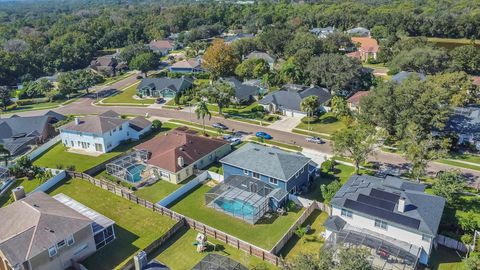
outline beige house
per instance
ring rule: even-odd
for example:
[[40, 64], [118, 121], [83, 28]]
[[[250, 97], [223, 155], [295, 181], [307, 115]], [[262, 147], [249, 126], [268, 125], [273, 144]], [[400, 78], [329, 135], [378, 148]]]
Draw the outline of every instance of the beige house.
[[149, 152], [149, 157], [146, 163], [153, 171], [153, 173], [162, 179], [176, 184], [185, 180], [194, 174], [197, 169], [202, 169], [215, 162], [226, 155], [231, 152], [231, 147], [229, 143], [223, 140], [211, 138], [196, 134], [196, 132], [185, 129], [177, 129], [162, 136], [158, 136], [135, 147], [136, 150], [145, 150]]
[[24, 270], [59, 270], [71, 267], [74, 263], [82, 260], [92, 254], [98, 249], [114, 239], [113, 221], [84, 206], [63, 194], [58, 194], [53, 198], [42, 192], [36, 192], [28, 196], [0, 209], [1, 220], [0, 225], [0, 270], [9, 270], [13, 269]]

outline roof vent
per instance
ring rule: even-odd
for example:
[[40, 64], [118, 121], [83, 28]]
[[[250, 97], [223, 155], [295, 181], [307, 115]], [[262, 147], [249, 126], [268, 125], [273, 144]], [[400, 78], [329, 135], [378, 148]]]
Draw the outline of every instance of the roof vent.
[[184, 151], [184, 148], [182, 147], [179, 148], [180, 151]]
[[178, 166], [183, 167], [185, 166], [184, 158], [181, 156], [179, 156], [177, 160]]
[[272, 152], [268, 152], [268, 154], [272, 155], [276, 155]]
[[261, 151], [257, 148], [254, 148], [255, 151]]

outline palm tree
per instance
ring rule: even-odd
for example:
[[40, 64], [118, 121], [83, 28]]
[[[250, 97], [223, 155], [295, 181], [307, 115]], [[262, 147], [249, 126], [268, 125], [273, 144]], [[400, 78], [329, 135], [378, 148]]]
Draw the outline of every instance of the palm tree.
[[0, 157], [2, 157], [3, 158], [5, 163], [5, 167], [9, 166], [8, 165], [8, 158], [9, 158], [11, 154], [9, 150], [8, 150], [2, 145], [0, 145]]
[[203, 128], [204, 135], [206, 135], [205, 126], [205, 117], [208, 116], [210, 121], [211, 117], [211, 114], [208, 109], [207, 103], [206, 102], [202, 100], [197, 103], [196, 106], [195, 112], [197, 116], [197, 120], [198, 119], [202, 118]]
[[316, 96], [312, 95], [312, 96], [305, 97], [301, 102], [300, 106], [301, 110], [307, 113], [307, 129], [310, 130], [310, 123], [311, 119], [308, 118], [313, 117], [313, 113], [318, 109], [320, 105], [318, 96]]

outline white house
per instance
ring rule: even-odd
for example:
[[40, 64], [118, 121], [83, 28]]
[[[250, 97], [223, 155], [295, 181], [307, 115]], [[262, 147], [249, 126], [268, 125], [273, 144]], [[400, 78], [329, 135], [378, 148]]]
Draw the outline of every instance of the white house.
[[81, 118], [75, 118], [75, 121], [66, 125], [61, 127], [61, 138], [64, 145], [69, 148], [80, 149], [89, 152], [107, 153], [125, 141], [132, 140], [138, 140], [144, 134], [148, 133], [151, 129], [151, 123], [143, 117], [137, 117], [133, 119], [122, 119], [119, 114], [113, 111], [108, 111], [102, 114], [94, 116], [88, 116]]
[[292, 84], [286, 84], [278, 91], [272, 92], [268, 94], [258, 102], [267, 111], [274, 113], [279, 113], [286, 116], [302, 118], [308, 115], [306, 112], [302, 111], [300, 105], [303, 99], [309, 96], [317, 96], [320, 104], [318, 110], [323, 111], [327, 111], [330, 109], [325, 105], [331, 100], [331, 94], [327, 89], [316, 86], [307, 86]]
[[332, 211], [330, 218], [325, 222], [327, 246], [340, 246], [346, 244], [351, 244], [365, 247], [372, 252], [372, 264], [381, 263], [401, 264], [398, 269], [414, 269], [418, 263], [427, 264], [436, 238], [445, 203], [445, 199], [441, 197], [424, 193], [425, 186], [395, 177], [389, 176], [385, 178], [380, 178], [367, 175], [354, 175], [347, 182], [335, 195], [331, 201]]

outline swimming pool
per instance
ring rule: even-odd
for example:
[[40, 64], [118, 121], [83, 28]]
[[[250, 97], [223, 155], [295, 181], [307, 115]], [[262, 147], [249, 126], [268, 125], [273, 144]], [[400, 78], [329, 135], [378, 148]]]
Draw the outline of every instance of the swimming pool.
[[142, 179], [141, 175], [146, 166], [142, 164], [136, 164], [131, 166], [126, 169], [130, 174], [127, 174], [126, 179], [129, 182], [135, 183], [141, 181]]
[[253, 220], [254, 209], [253, 205], [247, 202], [241, 200], [235, 199], [218, 198], [218, 199], [214, 201], [215, 204], [226, 212], [227, 212], [235, 216], [241, 217], [248, 220]]

